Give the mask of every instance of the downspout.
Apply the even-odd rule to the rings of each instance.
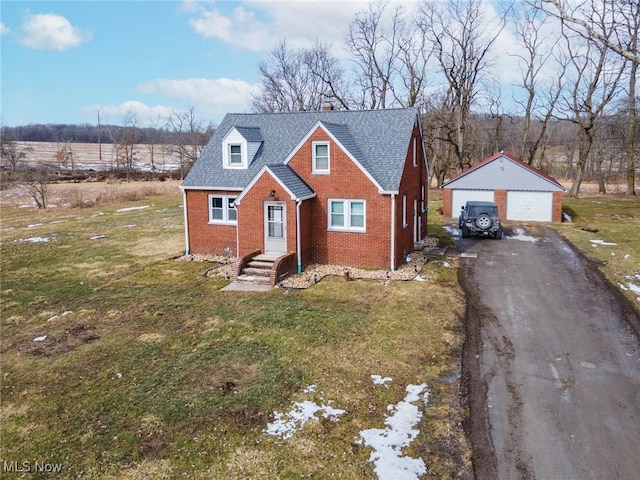
[[[189,235],[188,218],[187,200],[186,195],[186,190],[182,187],[183,199],[184,220],[185,226],[185,255],[189,255],[190,253]]]
[[[240,246],[239,227],[239,220],[240,216],[237,212],[237,204],[236,206],[236,216],[237,214],[236,221],[236,258],[240,258]]]
[[[396,212],[395,201],[395,194],[392,193],[391,196],[391,240],[390,245],[391,243],[390,258],[390,271],[395,271],[395,267],[394,263],[395,257],[395,222],[396,224],[395,217]]]
[[[301,208],[302,200],[296,200],[296,239],[297,261],[297,274],[302,272],[301,247],[301,227],[300,223],[301,219]]]

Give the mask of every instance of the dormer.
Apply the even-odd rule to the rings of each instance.
[[[247,169],[255,157],[263,141],[259,128],[255,127],[246,127],[236,126],[231,128],[222,141],[222,146],[223,168],[228,169]]]

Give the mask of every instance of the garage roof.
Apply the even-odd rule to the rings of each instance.
[[[499,152],[461,173],[447,182],[443,183],[440,188],[461,189],[511,190],[532,191],[562,191],[566,189],[549,175],[503,152]]]

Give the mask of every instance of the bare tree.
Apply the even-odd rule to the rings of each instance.
[[[629,64],[627,97],[628,109],[628,119],[626,137],[626,193],[630,195],[636,195],[635,185],[636,149],[635,139],[638,132],[637,111],[637,82],[639,61],[632,61]],[[622,23],[620,36],[622,45],[625,45],[625,51],[635,54],[636,60],[639,56],[640,30],[640,1],[636,0],[629,0],[621,2],[619,16],[625,20]]]
[[[553,115],[561,93],[568,60],[555,50],[558,43],[558,38],[544,33],[548,18],[545,13],[526,4],[521,4],[518,9],[514,10],[513,20],[514,32],[519,41],[518,45],[523,48],[522,53],[512,54],[517,60],[522,82],[520,86],[524,92],[524,98],[514,98],[514,102],[519,105],[524,113],[521,126],[519,138],[518,156],[532,166],[538,154],[542,157],[544,152],[539,152],[544,145],[548,127]],[[555,76],[545,79],[545,69],[551,64],[555,65]],[[536,129],[531,125],[536,120]]]
[[[156,148],[158,144],[163,143],[163,137],[165,134],[161,127],[164,122],[161,116],[157,115],[155,118],[151,119],[149,127],[142,130],[142,136],[147,148],[149,155],[152,177],[156,175],[157,169],[155,156],[156,154]]]
[[[62,145],[58,147],[55,157],[59,167],[67,169],[70,166],[72,174],[74,173],[75,169],[75,160],[76,156],[74,151],[69,142],[67,142]]]
[[[640,2],[636,0],[594,0],[576,3],[565,0],[528,0],[560,20],[565,27],[585,39],[613,52],[624,60],[628,69],[628,107],[627,111],[628,119],[626,138],[626,194],[635,195],[635,138],[637,130],[637,78],[640,61],[639,35],[640,29]],[[599,15],[598,19],[594,22],[594,14]]]
[[[574,178],[570,191],[570,196],[578,196],[597,131],[601,117],[605,114],[607,108],[620,92],[619,84],[626,62],[622,57],[613,54],[604,44],[586,39],[569,29],[563,28],[563,35],[569,58],[572,81],[567,93],[561,100],[563,110],[567,118],[580,127],[578,154]],[[607,20],[611,13],[608,8],[597,0],[591,0],[593,9],[588,20],[592,29],[597,29],[601,36],[610,36],[612,26]],[[605,181],[601,171],[601,158],[595,156],[595,162],[600,193],[606,193]]]
[[[49,190],[49,186],[52,182],[53,173],[50,167],[45,164],[39,164],[38,166],[22,170],[17,178],[17,182],[30,196],[35,202],[39,209],[46,209],[48,205]]]
[[[303,49],[292,50],[287,45],[286,40],[281,40],[277,47],[273,50],[269,61],[260,63],[259,68],[262,86],[261,92],[253,97],[253,109],[258,112],[283,112],[319,110],[323,101],[322,86],[322,80],[311,71],[305,62],[305,53]]]
[[[351,108],[352,100],[349,99],[349,86],[345,79],[343,70],[337,58],[331,54],[329,45],[322,44],[318,42],[303,52],[303,62],[305,66],[314,77],[320,81],[320,94],[323,101],[335,102],[340,109],[347,110]]]
[[[33,150],[31,147],[21,146],[11,139],[12,138],[5,125],[3,124],[0,128],[0,156],[7,166],[9,167],[10,171],[15,173],[20,165],[26,158],[29,153]]]
[[[438,63],[446,82],[445,107],[452,112],[452,121],[445,132],[446,140],[452,145],[452,149],[458,169],[463,169],[471,164],[471,155],[469,124],[472,108],[477,102],[481,87],[487,83],[490,70],[490,52],[505,24],[505,17],[487,18],[481,0],[449,0],[445,2],[430,0],[421,3],[419,25],[422,33],[433,46],[433,55]]]
[[[431,52],[426,43],[426,38],[421,35],[414,19],[409,17],[402,5],[398,5],[390,9],[388,1],[378,0],[368,4],[367,10],[359,11],[349,26],[346,38],[346,46],[353,58],[355,84],[357,92],[355,102],[358,108],[368,109],[385,108],[398,106],[407,107],[416,105],[422,101],[423,89],[426,80],[427,64]]]
[[[638,0],[609,0],[574,2],[567,0],[529,0],[538,6],[561,20],[569,29],[583,37],[597,43],[636,64],[640,64],[640,56],[636,39],[636,43],[621,42],[617,34],[612,35],[611,28],[624,18],[630,25],[638,21]],[[599,25],[593,23],[590,15],[593,8],[600,11],[607,10],[612,14],[603,19],[609,28],[603,30]]]
[[[204,123],[201,119],[197,117],[194,106],[190,106],[186,111],[178,112],[174,112],[168,119],[168,126],[171,130],[173,147],[180,160],[181,179],[185,175],[190,167],[201,154],[202,150],[213,133],[213,127]]]

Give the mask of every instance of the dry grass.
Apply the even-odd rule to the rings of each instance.
[[[467,410],[460,403],[460,360],[464,298],[455,280],[456,265],[431,260],[421,270],[426,282],[350,281],[330,277],[304,291],[273,290],[262,294],[221,293],[225,279],[203,277],[204,264],[171,260],[183,250],[182,197],[177,194],[134,202],[79,209],[54,209],[46,212],[2,206],[2,240],[0,248],[2,275],[1,335],[3,339],[0,458],[19,461],[45,458],[64,465],[60,478],[172,478],[267,479],[308,477],[354,479],[374,478],[369,449],[356,443],[361,429],[383,428],[388,406],[404,398],[406,384],[428,383],[432,396],[419,427],[421,433],[405,454],[423,458],[434,478],[471,478],[468,448],[461,425]],[[263,431],[275,411],[288,411],[295,400],[329,401],[348,412],[339,422],[313,421],[290,440],[267,436]],[[372,384],[371,374],[394,377],[388,388]],[[40,244],[17,241],[36,236],[49,240]],[[310,384],[318,385],[315,394],[302,391]],[[134,206],[149,206],[140,210],[119,210]]]
[[[119,181],[99,182],[65,183],[53,183],[48,186],[49,208],[70,208],[74,209],[95,207],[105,205],[143,200],[150,197],[174,194],[179,192],[180,181],[174,180],[148,182],[144,181],[123,182]],[[15,207],[36,207],[35,203],[23,188],[16,186],[0,190],[0,200],[3,205]]]

